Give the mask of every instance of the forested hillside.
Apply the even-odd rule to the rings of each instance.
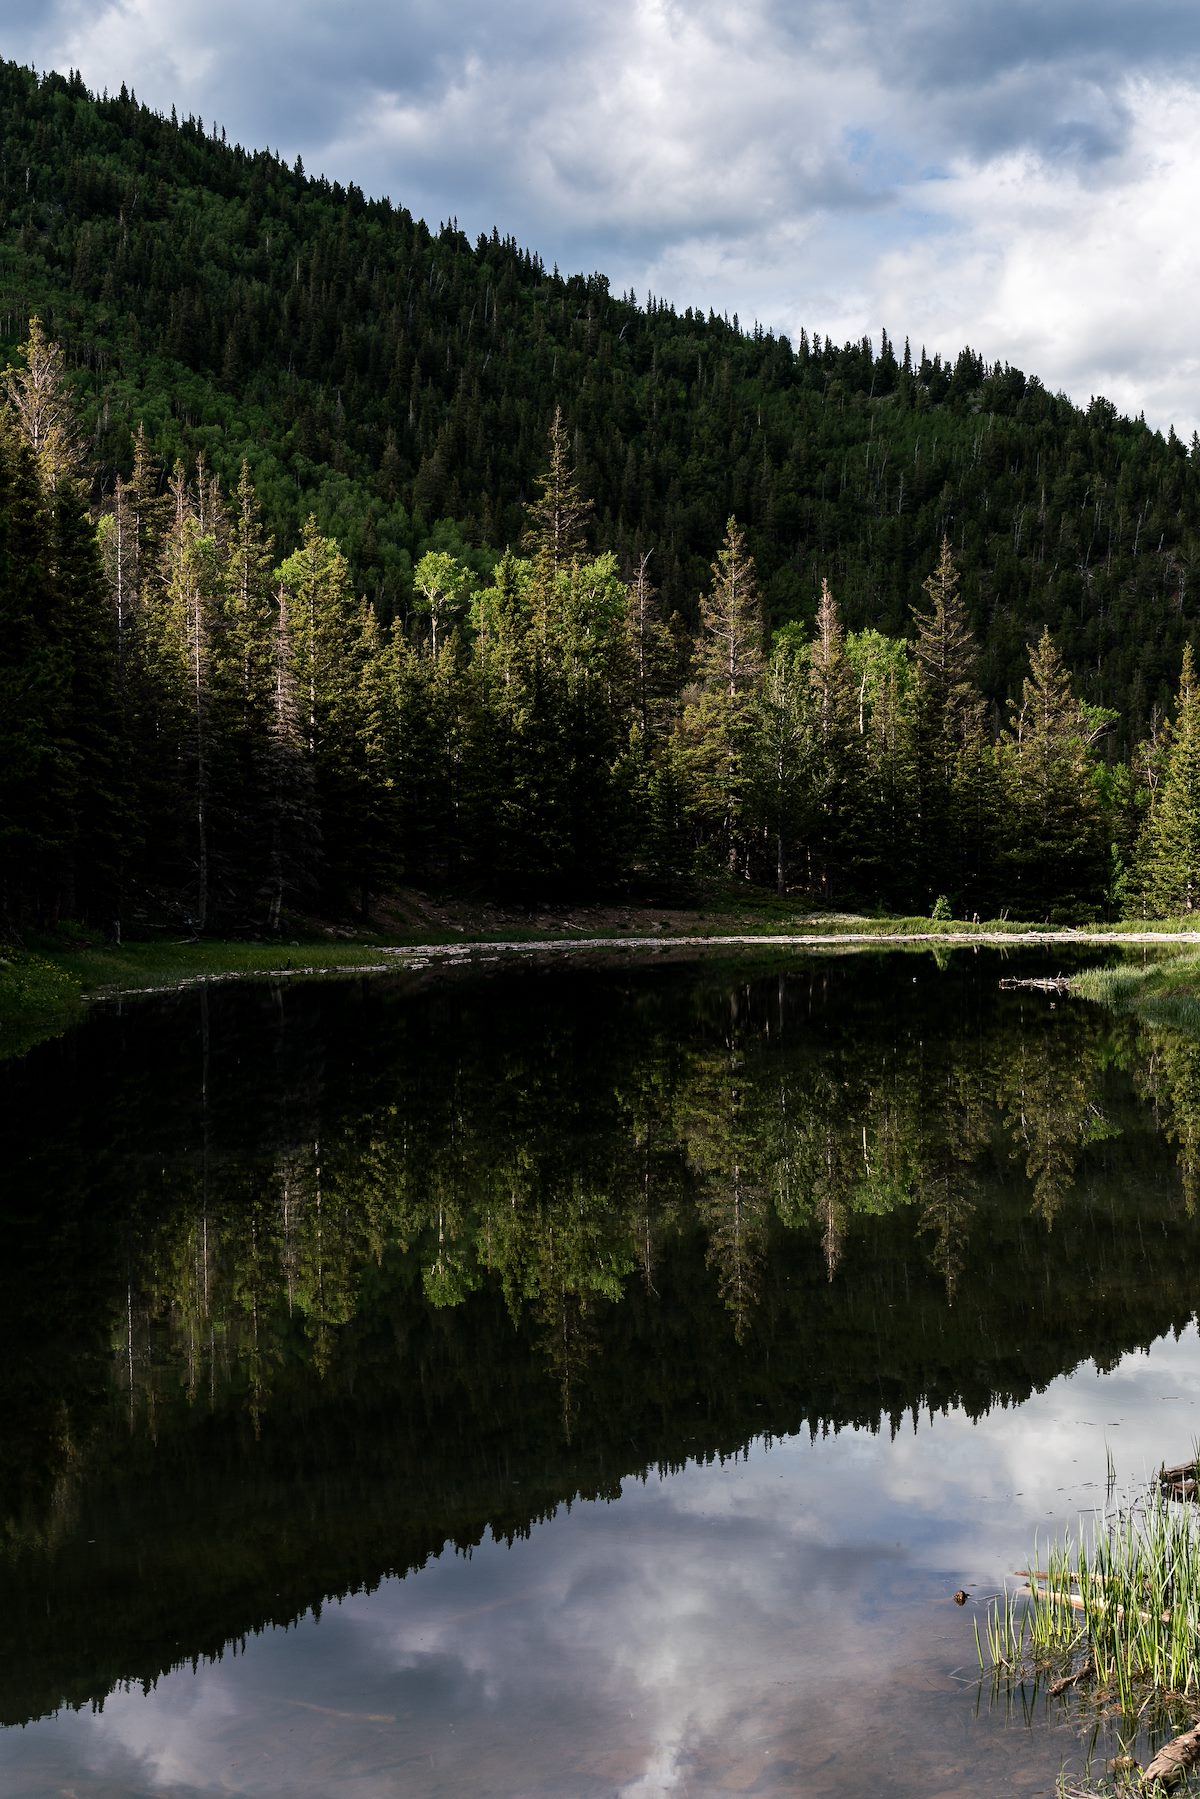
[[[1191,910],[1200,902],[1200,703],[1190,645],[1200,456],[1095,402],[1086,413],[964,350],[955,363],[745,332],[723,320],[612,299],[602,278],[563,281],[510,242],[431,234],[402,213],[119,99],[94,102],[76,78],[34,76],[2,66],[5,326],[16,346],[0,395],[0,920],[7,932],[69,916],[124,927],[279,931],[294,912],[367,911],[398,881],[522,895],[681,894],[705,879],[758,882],[820,902],[1038,918]]]
[[[309,512],[348,556],[353,582],[387,621],[411,607],[413,564],[428,547],[448,548],[485,571],[488,555],[518,542],[556,404],[567,418],[580,484],[596,504],[592,547],[613,550],[626,573],[647,549],[665,602],[690,624],[728,516],[740,519],[773,622],[814,619],[823,577],[835,591],[848,626],[901,634],[944,535],[949,538],[980,647],[980,688],[995,703],[1019,693],[1027,647],[1048,626],[1088,701],[1117,707],[1125,741],[1142,737],[1174,682],[1191,623],[1200,539],[1200,473],[1195,450],[1122,419],[1101,399],[1082,412],[1021,373],[966,350],[946,361],[867,340],[841,348],[803,333],[798,345],[710,314],[612,296],[603,275],[563,277],[496,232],[472,246],[453,226],[433,233],[398,207],[228,144],[208,121],[161,119],[127,95],[95,101],[77,76],[39,78],[12,64],[0,66],[0,330],[12,350],[36,313],[65,348],[87,434],[87,469],[99,496],[130,471],[139,422],[164,469],[200,454],[231,490],[247,457],[267,526],[280,543],[296,543]]]

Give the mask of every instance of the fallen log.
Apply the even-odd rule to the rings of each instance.
[[[1157,1482],[1160,1489],[1170,1497],[1180,1501],[1196,1498],[1198,1488],[1198,1474],[1196,1461],[1192,1461],[1171,1468],[1161,1467],[1157,1477]]]
[[[1053,1592],[1054,1596],[1073,1609],[1082,1612],[1089,1610],[1087,1602],[1081,1594],[1055,1588]],[[1123,1622],[1126,1614],[1123,1606],[1119,1604],[1115,1607],[1114,1615],[1118,1623]],[[1140,1610],[1133,1614],[1143,1623],[1150,1623],[1151,1615],[1146,1611]],[[1103,1612],[1107,1609],[1104,1601],[1098,1601],[1090,1608],[1096,1612]],[[1159,1615],[1163,1624],[1169,1624],[1171,1620],[1171,1612],[1165,1611]],[[1022,1590],[1033,1594],[1039,1592],[1032,1584],[1027,1582]]]
[[[1151,1788],[1155,1783],[1165,1786],[1174,1785],[1200,1758],[1200,1724],[1174,1738],[1159,1751],[1144,1770],[1140,1783],[1143,1790]]]

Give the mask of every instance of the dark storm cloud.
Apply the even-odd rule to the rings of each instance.
[[[881,33],[886,52],[880,61],[897,69],[907,85],[924,91],[985,85],[1001,71],[1053,69],[1090,80],[1108,80],[1134,67],[1175,69],[1183,58],[1195,59],[1200,48],[1200,17],[1190,0],[1055,0],[984,0],[979,5],[947,0],[897,11],[878,0],[867,0],[861,11],[865,24]]]
[[[772,7],[781,33],[797,49],[869,70],[904,105],[920,108],[922,131],[978,157],[1025,146],[1050,157],[1066,155],[1091,160],[1113,155],[1125,142],[1129,117],[1119,92],[1132,75],[1194,78],[1200,68],[1200,12],[1190,0],[1022,0],[930,0],[897,8],[892,0],[825,0],[796,12],[784,6]]]

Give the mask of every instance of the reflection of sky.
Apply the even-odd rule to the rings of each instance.
[[[1038,1528],[1065,1526],[1104,1498],[1106,1443],[1113,1451],[1119,1488],[1136,1487],[1147,1470],[1188,1454],[1200,1408],[1200,1341],[1194,1328],[1100,1376],[1089,1364],[1026,1403],[973,1424],[960,1412],[908,1424],[893,1440],[860,1432],[755,1446],[747,1457],[626,1484],[619,1504],[579,1503],[509,1549],[492,1542],[325,1609],[320,1621],[266,1633],[220,1663],[167,1677],[152,1694],[113,1694],[100,1715],[70,1714],[0,1736],[0,1784],[7,1795],[150,1795],[341,1796],[544,1794],[860,1793],[947,1792],[969,1779],[975,1793],[1050,1792],[1062,1757],[1076,1753],[1074,1734],[1060,1722],[1030,1735],[976,1700],[973,1607],[955,1609],[949,1597],[960,1584],[983,1596],[1026,1559]]]

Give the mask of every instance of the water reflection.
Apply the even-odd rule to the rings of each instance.
[[[1088,1358],[1105,1367],[1191,1319],[1199,1063],[1190,1046],[1036,996],[999,992],[994,960],[888,956],[765,967],[626,966],[221,992],[102,1018],[6,1075],[1,1429],[0,1717],[11,1724],[105,1698],[101,1717],[69,1712],[0,1742],[0,1763],[31,1792],[326,1792],[382,1792],[937,1791],[968,1766],[980,1792],[1055,1771],[1064,1744],[977,1718],[948,1671],[975,1663],[970,1617],[946,1598],[1015,1564],[1047,1512],[1094,1503],[1105,1438],[1119,1437],[1131,1472],[1189,1448],[1198,1375],[1193,1333],[1110,1376],[1056,1379]],[[147,1700],[115,1689],[180,1668]],[[300,1630],[266,1632],[338,1597]]]

